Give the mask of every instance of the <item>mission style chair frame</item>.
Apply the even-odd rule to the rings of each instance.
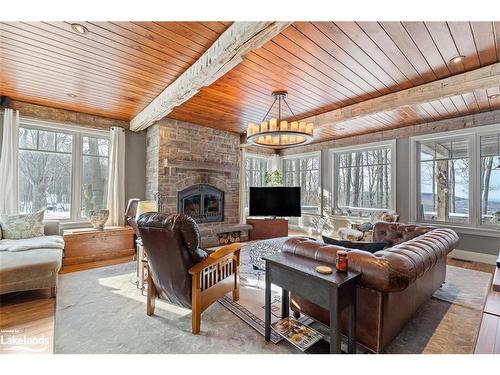
[[[201,314],[206,308],[229,292],[232,292],[233,301],[239,301],[239,286],[238,282],[239,270],[240,251],[242,244],[238,243],[234,243],[223,247],[210,254],[206,259],[196,264],[188,270],[192,278],[192,333],[196,334],[200,332]],[[155,301],[157,294],[148,265],[147,311],[147,315],[153,315],[155,308]]]

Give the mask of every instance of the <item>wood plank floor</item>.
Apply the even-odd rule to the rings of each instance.
[[[0,345],[0,353],[23,354],[30,353],[53,353],[54,347],[54,321],[56,305],[56,298],[49,298],[48,291],[30,291],[32,292],[14,293],[0,296],[0,330],[5,339],[13,333],[17,336],[21,336],[42,338],[46,338],[45,342],[28,346],[12,344],[4,344]],[[488,264],[449,259],[448,264],[459,267],[486,272],[494,273],[496,266]],[[81,271],[92,268],[101,267],[130,261],[130,258],[124,259],[123,258],[110,261],[96,262],[90,264],[67,267],[63,269],[62,273]],[[27,347],[29,351],[22,349]]]
[[[35,337],[39,342],[28,345],[20,345],[17,343],[2,343],[0,346],[0,354],[27,354],[32,353],[49,354],[54,352],[54,322],[56,306],[56,298],[50,298],[48,290],[40,290],[7,294],[0,296],[0,333],[3,337],[3,341],[9,340],[13,335],[16,337]],[[107,266],[131,261],[133,257],[125,257],[115,259],[83,264],[77,265],[65,266],[60,273],[66,273],[86,270],[94,268]]]

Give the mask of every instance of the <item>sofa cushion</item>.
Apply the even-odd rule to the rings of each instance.
[[[44,227],[43,222],[45,209],[36,213],[30,214],[0,215],[0,225],[2,229],[2,235],[3,239],[23,239],[41,236],[44,236]]]
[[[386,242],[390,248],[391,247],[410,240],[436,228],[430,226],[410,225],[400,223],[378,222],[374,225],[373,234],[373,240],[376,242]]]
[[[387,242],[364,242],[356,241],[342,240],[338,240],[326,236],[322,236],[323,240],[326,244],[340,246],[351,249],[356,249],[369,252],[374,253],[383,249],[387,246]]]
[[[0,294],[19,291],[50,288],[56,285],[58,273],[61,267],[63,250],[57,249],[35,249],[30,251],[12,252],[5,251],[0,253]]]

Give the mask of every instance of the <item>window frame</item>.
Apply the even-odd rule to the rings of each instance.
[[[299,178],[296,176],[300,175],[300,160],[307,158],[314,157],[318,157],[318,162],[319,180],[318,182],[319,190],[318,194],[322,195],[322,162],[321,151],[313,151],[315,152],[310,152],[292,155],[289,155],[281,157],[281,171],[283,179],[283,186],[288,186],[285,183],[285,161],[292,160],[296,163],[295,168],[295,178]],[[301,206],[302,214],[305,215],[320,215],[323,210],[323,199],[321,199],[317,209],[305,209],[304,206]]]
[[[245,181],[245,210],[249,210],[249,203],[248,205],[249,197],[249,190],[250,186],[246,182],[246,175],[247,171],[246,166],[247,161],[249,158],[254,159],[259,159],[260,162],[265,162],[266,164],[266,169],[265,173],[269,171],[269,158],[260,154],[250,153],[245,153],[245,161],[244,159],[245,167],[245,177],[244,175]],[[266,186],[265,182],[265,178],[263,174],[262,176],[262,180],[263,178],[262,185],[259,186]]]
[[[480,202],[481,189],[480,172],[481,165],[480,144],[481,136],[493,135],[500,133],[499,124],[494,124],[477,127],[410,137],[410,208],[410,220],[412,223],[425,224],[455,228],[464,229],[472,234],[477,234],[477,230],[484,232],[491,232],[497,237],[500,228],[490,225],[481,223]],[[470,166],[469,183],[469,223],[441,222],[421,219],[418,215],[418,209],[420,202],[420,174],[419,149],[418,142],[433,140],[450,139],[455,138],[466,138],[469,143],[469,162]]]
[[[71,197],[71,201],[70,218],[58,219],[54,218],[44,219],[44,222],[88,222],[88,218],[81,218],[81,191],[83,176],[83,136],[96,137],[106,139],[110,142],[110,136],[109,131],[91,128],[80,125],[70,125],[62,123],[35,119],[26,117],[20,117],[19,124],[19,128],[24,128],[42,131],[47,131],[64,133],[72,136],[73,138],[71,158],[72,156]]]
[[[332,167],[331,178],[331,185],[330,202],[332,202],[332,210],[337,209],[337,195],[339,166],[339,155],[350,152],[369,151],[381,148],[389,148],[391,153],[391,160],[390,164],[391,168],[390,191],[391,192],[390,207],[386,209],[396,210],[396,196],[397,192],[396,187],[396,183],[397,165],[396,161],[397,157],[396,148],[396,141],[394,138],[393,140],[367,143],[355,146],[349,146],[333,148],[329,149],[329,155]],[[333,217],[349,217],[338,214],[334,214]],[[357,217],[359,216],[353,215],[350,217]]]

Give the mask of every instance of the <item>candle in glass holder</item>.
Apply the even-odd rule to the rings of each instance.
[[[338,272],[347,272],[348,266],[347,252],[339,250],[338,252],[337,250],[336,264],[336,268]]]
[[[271,119],[270,122],[270,131],[277,131],[278,129],[277,119]]]

